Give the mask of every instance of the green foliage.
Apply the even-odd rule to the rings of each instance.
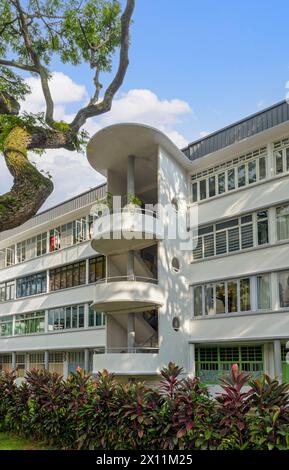
[[[86,0],[79,2],[72,0],[29,0],[25,2],[21,2],[32,39],[32,46],[40,61],[48,66],[54,56],[60,57],[61,61],[75,65],[84,61],[89,63],[93,69],[97,63],[101,71],[110,71],[112,55],[120,43],[120,3],[116,0],[109,1],[105,0]],[[2,31],[0,49],[1,57],[11,56],[11,51],[21,63],[30,64],[24,37],[16,19],[18,14],[13,1],[3,0],[0,6],[0,31]]]
[[[127,200],[128,204],[132,204],[140,207],[142,206],[143,202],[139,197],[133,194],[129,193],[127,197]]]
[[[24,100],[26,96],[31,92],[29,87],[21,76],[17,74],[7,67],[0,66],[0,91],[6,91],[10,95],[17,100]]]
[[[79,369],[65,380],[55,373],[33,370],[27,373],[26,380],[19,386],[15,385],[15,373],[4,372],[0,373],[0,423],[2,430],[43,441],[58,448],[75,449],[108,449],[117,450],[134,449],[159,450],[163,449],[176,450],[180,449],[265,450],[278,450],[289,449],[289,405],[288,385],[282,385],[266,376],[262,381],[252,381],[249,386],[248,376],[240,374],[234,366],[230,375],[223,383],[223,392],[215,399],[210,397],[206,388],[198,379],[182,378],[182,369],[171,362],[162,372],[160,387],[150,387],[143,383],[120,384],[113,375],[104,370],[93,377]]]

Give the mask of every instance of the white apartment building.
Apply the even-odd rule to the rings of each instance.
[[[162,132],[147,126],[136,124],[121,124],[108,127],[95,134],[88,144],[87,153],[91,166],[107,177],[107,183],[39,214],[20,227],[0,234],[0,369],[18,368],[19,377],[32,367],[45,368],[66,375],[79,366],[95,373],[105,368],[124,380],[140,378],[149,381],[156,381],[163,366],[172,361],[183,367],[184,374],[192,376],[196,374],[207,384],[215,385],[233,363],[238,363],[241,370],[257,375],[265,372],[284,381],[289,381],[289,366],[286,362],[286,343],[289,339],[289,104],[282,102],[191,144],[181,151]],[[169,236],[175,216],[184,225],[187,239],[195,243],[185,245],[181,235]],[[108,203],[109,210],[96,214],[95,202]],[[111,209],[111,196],[121,196],[119,207]],[[194,213],[198,212],[198,231],[192,226],[190,214]]]

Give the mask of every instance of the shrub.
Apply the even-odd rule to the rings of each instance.
[[[233,366],[229,377],[222,381],[222,393],[215,398],[210,396],[207,389],[198,379],[183,378],[182,369],[172,362],[161,371],[161,379],[159,387],[150,387],[143,383],[119,384],[114,375],[104,370],[94,377],[79,369],[65,380],[57,374],[34,370],[28,373],[25,381],[19,387],[15,385],[16,373],[3,371],[0,375],[0,425],[3,429],[32,437],[49,443],[58,448],[75,449],[113,449],[117,450],[134,449],[159,450],[164,449],[258,449],[289,449],[289,384],[282,385],[266,376],[259,380],[250,380],[250,376],[239,373],[237,365]]]

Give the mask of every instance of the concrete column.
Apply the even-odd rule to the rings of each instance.
[[[128,156],[127,175],[127,194],[134,195],[135,193],[135,157],[134,155],[130,155]]]
[[[275,376],[278,380],[281,384],[282,382],[282,367],[281,348],[281,344],[280,340],[275,340],[274,343],[274,360]]]
[[[16,368],[16,352],[12,352],[12,369],[15,370]]]
[[[87,373],[89,372],[89,349],[86,348],[84,351],[84,368]]]
[[[133,349],[135,346],[135,313],[128,313],[127,328],[127,345],[129,349]]]
[[[45,351],[44,354],[44,367],[47,371],[49,368],[49,351]]]
[[[195,344],[188,343],[188,375],[190,378],[194,378],[195,376],[196,371],[195,362]]]

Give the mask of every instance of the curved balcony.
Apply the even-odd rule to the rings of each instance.
[[[156,279],[148,278],[137,276],[120,276],[116,277],[111,277],[100,280],[95,286],[94,301],[91,306],[93,309],[107,313],[124,313],[155,309],[163,305],[164,301],[163,293]]]
[[[129,207],[113,213],[107,213],[95,219],[93,226],[93,235],[91,243],[93,249],[101,254],[108,255],[122,253],[131,250],[139,250],[151,245],[156,241],[163,239],[163,225],[156,212],[149,210],[133,207]]]

